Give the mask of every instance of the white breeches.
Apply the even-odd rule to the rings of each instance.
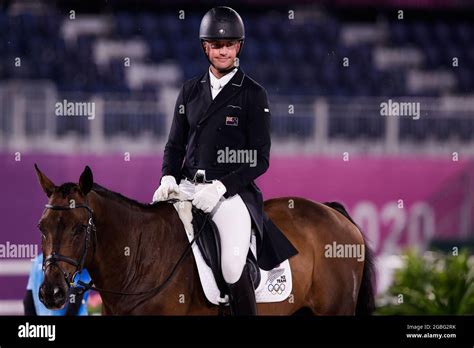
[[[239,280],[244,266],[245,266],[246,260],[250,245],[251,235],[251,220],[250,215],[245,204],[240,196],[237,194],[226,199],[223,196],[211,213],[212,220],[214,221],[219,231],[221,244],[221,266],[224,279],[229,284],[233,284]],[[194,184],[187,180],[183,179],[179,185],[181,194],[190,198],[208,184]]]

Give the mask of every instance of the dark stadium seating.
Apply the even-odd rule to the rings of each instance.
[[[247,73],[267,88],[270,95],[290,95],[341,97],[354,96],[438,96],[441,92],[432,90],[412,92],[406,88],[407,70],[403,68],[379,70],[373,60],[374,43],[345,46],[340,38],[340,33],[344,23],[334,18],[281,24],[286,18],[273,15],[257,17],[250,13],[244,16],[247,30],[247,36],[241,58],[242,66]],[[58,15],[36,16],[29,14],[10,16],[0,11],[0,79],[52,79],[61,92],[105,93],[110,92],[134,92],[127,83],[123,61],[113,59],[104,67],[98,68],[94,61],[93,50],[97,37],[93,35],[80,35],[75,45],[67,45],[61,33],[61,25],[65,18]],[[387,23],[388,35],[382,45],[388,47],[415,47],[421,50],[424,58],[421,68],[426,70],[449,69],[456,78],[456,85],[450,90],[451,94],[472,94],[474,83],[474,66],[466,62],[474,62],[474,24],[466,22],[453,23],[437,20],[433,21],[397,21]],[[202,54],[198,38],[200,18],[198,14],[187,14],[185,19],[181,20],[174,14],[140,14],[118,13],[113,18],[113,30],[105,37],[111,39],[140,39],[145,41],[149,50],[144,62],[157,63],[173,60],[180,65],[185,80],[200,73],[206,68],[206,61]],[[452,120],[435,122],[409,122],[405,120],[400,122],[400,136],[406,139],[423,140],[429,127],[436,139],[443,140],[454,134],[461,139],[473,139],[473,121],[458,119],[454,116]],[[377,138],[384,135],[384,124],[378,117],[369,122],[365,116],[354,115],[351,119],[331,119],[330,136],[336,136]],[[282,133],[304,136],[313,126],[313,118],[303,116],[292,119],[281,117],[274,120],[276,136]],[[350,57],[350,67],[342,67],[343,57]],[[459,58],[459,67],[452,68],[452,57]],[[21,58],[21,70],[14,65],[16,56]],[[155,91],[155,86],[143,86],[141,91]]]
[[[372,61],[372,49],[371,45],[343,46],[338,36],[342,24],[335,20],[321,22],[281,25],[279,18],[247,16],[247,36],[242,55],[242,66],[270,90],[292,94],[345,95],[392,95],[405,94],[403,74],[399,70],[394,74],[378,71]],[[78,36],[77,46],[66,47],[60,31],[62,17],[52,15],[37,17],[27,14],[12,16],[0,12],[0,48],[3,52],[1,78],[52,78],[63,90],[92,90],[100,89],[112,91],[125,84],[123,74],[114,63],[104,74],[91,67],[93,62],[92,51],[96,37],[89,35]],[[203,70],[204,66],[190,67],[186,62],[200,54],[198,37],[199,17],[191,14],[184,20],[180,20],[174,15],[166,14],[161,16],[149,14],[132,15],[120,12],[114,18],[114,28],[109,38],[131,39],[140,37],[146,41],[149,47],[149,61],[158,62],[173,59],[181,64],[185,78],[189,78]],[[473,89],[473,67],[461,63],[474,60],[474,49],[468,45],[473,37],[473,25],[468,23],[450,24],[439,21],[410,23],[394,22],[389,24],[389,40],[387,46],[403,46],[412,45],[422,49],[424,56],[424,68],[450,67],[452,57],[458,57],[461,67],[455,72],[459,81],[457,93],[465,93]],[[26,69],[16,69],[11,62],[16,57],[20,57]],[[350,57],[350,68],[344,68],[341,63],[343,57]],[[285,69],[274,69],[276,65]],[[205,64],[205,58],[198,61]]]

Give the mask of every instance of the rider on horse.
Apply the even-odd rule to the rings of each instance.
[[[264,269],[270,269],[298,252],[263,212],[263,197],[254,180],[269,168],[270,140],[270,110],[265,89],[246,75],[240,67],[238,58],[245,36],[244,24],[238,13],[229,7],[216,7],[205,13],[200,26],[200,40],[210,65],[209,70],[204,74],[185,82],[179,94],[168,141],[165,147],[160,185],[154,194],[153,201],[167,200],[172,192],[188,194],[193,199],[191,204],[209,214],[219,230],[222,256],[221,266],[223,275],[229,289],[231,312],[235,315],[256,315],[255,293],[246,260],[250,245],[252,225],[256,230],[260,243],[258,254],[259,266]]]

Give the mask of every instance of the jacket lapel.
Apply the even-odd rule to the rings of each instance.
[[[219,93],[213,101],[212,98],[210,88],[210,82],[209,71],[205,76],[206,82],[201,81],[202,83],[201,85],[205,91],[201,91],[203,97],[206,102],[207,108],[203,115],[197,124],[201,124],[207,120],[214,112],[220,108],[239,91],[242,86],[245,74],[240,67],[232,78],[224,87]],[[207,102],[209,99],[210,103],[208,105]]]
[[[202,78],[200,82],[201,82],[201,84],[200,97],[203,102],[204,106],[204,109],[208,109],[212,102],[212,97],[210,87],[210,81],[209,72],[207,72]]]

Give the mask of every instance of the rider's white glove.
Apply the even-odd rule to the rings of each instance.
[[[169,195],[173,192],[177,194],[179,194],[179,187],[176,182],[176,180],[174,176],[168,175],[162,177],[160,186],[159,187],[155,192],[153,196],[153,200],[152,202],[162,201],[167,200]]]
[[[226,192],[226,188],[220,181],[216,180],[212,184],[208,185],[204,188],[198,192],[194,194],[192,204],[197,208],[202,210],[206,213],[210,213],[214,208],[217,204],[221,198]]]

